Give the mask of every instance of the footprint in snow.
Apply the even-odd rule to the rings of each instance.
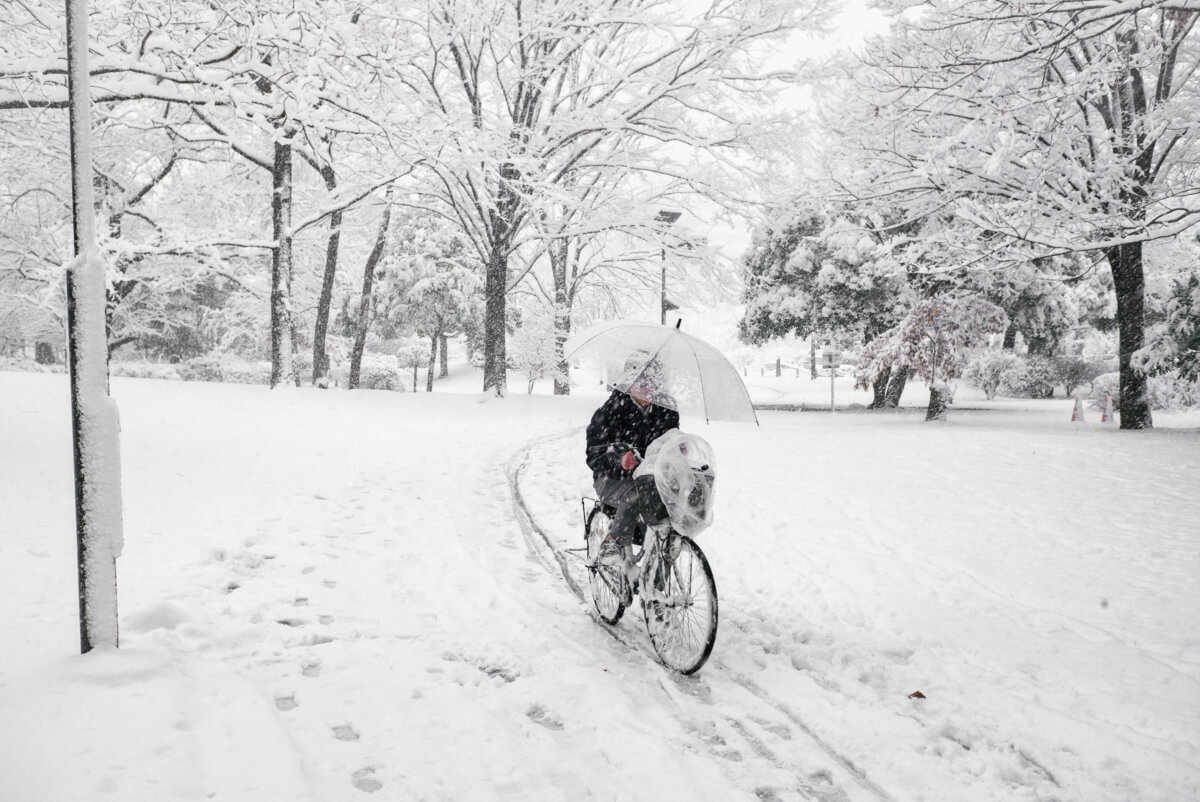
[[[350,724],[335,726],[331,728],[335,739],[348,742],[358,740],[360,735]]]
[[[277,709],[284,712],[293,710],[298,707],[298,703],[294,695],[287,696],[276,697],[274,701]]]
[[[473,659],[456,653],[447,652],[442,655],[442,659],[447,662],[465,662],[473,666],[488,676],[494,678],[499,678],[506,683],[512,683],[520,678],[520,673],[515,670],[502,666],[493,665],[485,661]],[[435,669],[426,669],[432,672]]]
[[[549,715],[543,707],[535,704],[530,707],[526,713],[529,719],[535,723],[554,731],[560,731],[564,729],[563,722]]]
[[[384,785],[374,775],[374,767],[366,767],[355,772],[352,778],[352,784],[361,791],[372,793],[380,790]]]
[[[302,672],[302,676],[310,678],[315,678],[320,676],[321,670],[321,665],[319,661],[313,661],[302,664],[301,668]]]

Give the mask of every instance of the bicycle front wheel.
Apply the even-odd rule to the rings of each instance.
[[[600,548],[611,528],[611,518],[597,506],[592,509],[586,521],[585,530],[589,584],[594,605],[601,620],[614,626],[621,618],[625,610],[623,591],[627,582],[620,561],[610,561],[600,558]]]
[[[718,604],[715,583],[708,561],[697,545],[688,537],[672,534],[664,546],[653,574],[653,590],[643,595],[643,610],[650,639],[661,661],[667,666],[685,675],[694,673],[704,665],[714,646],[718,622]]]

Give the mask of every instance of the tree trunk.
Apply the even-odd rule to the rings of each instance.
[[[412,379],[412,392],[415,393],[417,392],[418,380],[418,365],[415,361],[412,368],[413,372]]]
[[[889,378],[892,373],[892,368],[888,365],[876,378],[872,383],[873,400],[869,407],[871,409],[880,409],[886,407],[886,391],[888,386]]]
[[[485,392],[491,391],[498,396],[503,396],[506,390],[506,310],[507,254],[498,246],[494,246],[486,269],[485,286],[484,343],[484,375],[483,388]]]
[[[271,388],[295,383],[295,375],[292,357],[291,281],[292,269],[292,235],[291,231],[292,191],[292,150],[288,133],[282,132],[281,138],[275,143],[272,173],[272,230],[274,245],[272,249],[272,277],[270,331],[272,367],[270,381]]]
[[[1145,288],[1141,241],[1112,247],[1104,251],[1112,272],[1117,300],[1117,319],[1119,334],[1119,390],[1120,428],[1138,430],[1152,427],[1152,416],[1148,396],[1148,381],[1145,374],[1135,369],[1132,362],[1133,354],[1143,346],[1145,338],[1144,319]]]
[[[1005,332],[1002,346],[1002,350],[1006,350],[1011,351],[1015,350],[1016,338],[1018,331],[1016,324],[1010,321],[1010,322]]]
[[[556,303],[554,323],[555,351],[556,365],[553,394],[557,396],[565,396],[570,394],[570,365],[564,357],[564,345],[570,334],[571,320],[571,309],[565,300],[560,303]]]
[[[564,357],[564,344],[570,334],[572,306],[572,300],[568,285],[571,263],[571,254],[570,241],[564,237],[553,241],[549,249],[554,288],[554,328],[556,368],[553,379],[553,394],[557,396],[565,396],[570,394],[570,366]]]
[[[930,385],[930,395],[929,404],[925,421],[940,420],[945,420],[947,417],[948,405],[948,396],[945,385],[935,382]]]
[[[884,407],[893,409],[898,407],[900,399],[905,388],[908,377],[909,368],[901,368],[897,369],[893,368],[888,382],[884,400]]]
[[[390,185],[385,194],[385,204],[383,215],[374,246],[369,256],[365,266],[358,318],[356,322],[355,340],[352,349],[349,375],[347,383],[348,389],[358,389],[360,380],[361,361],[369,325],[370,307],[373,281],[376,268],[383,254],[390,221],[392,191]]]
[[[516,186],[521,176],[516,166],[510,162],[501,165],[495,210],[490,215],[491,243],[485,276],[484,355],[484,376],[483,389],[502,397],[507,390],[506,315],[508,260],[516,230],[516,216],[522,200]]]
[[[337,267],[343,211],[339,209],[331,215],[329,236],[327,241],[324,276],[317,307],[312,354],[312,382],[314,386],[327,387],[330,366],[327,351],[327,341],[328,323],[331,312],[332,297]],[[336,188],[336,177],[332,168],[326,164],[321,171],[328,190],[332,193]]]
[[[35,363],[45,365],[56,364],[57,360],[53,347],[49,342],[40,341],[35,344]]]
[[[810,341],[810,380],[816,380],[819,374],[817,364],[817,352],[815,340]]]
[[[484,392],[491,391],[498,396],[503,396],[507,388],[506,320],[507,266],[507,254],[497,249],[493,250],[486,270],[485,289],[484,344]]]
[[[432,392],[438,352],[439,335],[431,335],[431,347],[427,371],[426,392]]]
[[[293,383],[295,387],[301,387],[301,378],[299,373],[295,368],[295,357],[299,352],[299,332],[296,319],[293,315],[291,322],[290,333],[290,347],[291,351],[290,356],[293,362]],[[288,282],[289,288],[292,287],[294,275],[289,275]],[[289,290],[289,299],[290,297],[290,289]],[[294,260],[292,265],[294,268]]]
[[[448,337],[444,334],[439,337],[440,366],[437,378],[447,378],[449,374],[448,365]]]
[[[1049,337],[1035,336],[1031,336],[1028,340],[1028,353],[1032,356],[1053,357],[1055,350],[1055,346]]]

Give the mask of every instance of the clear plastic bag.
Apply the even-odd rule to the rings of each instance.
[[[716,474],[713,451],[707,441],[697,435],[671,429],[650,444],[642,462],[635,472],[635,476],[653,476],[656,488],[676,531],[692,538],[712,524],[713,518],[713,499]]]

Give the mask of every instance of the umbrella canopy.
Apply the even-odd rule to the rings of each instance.
[[[607,376],[619,376],[612,384],[615,389],[628,393],[631,387],[647,391],[650,402],[674,409],[684,415],[693,415],[706,419],[757,423],[756,415],[746,387],[734,367],[718,349],[703,340],[673,327],[638,322],[610,321],[590,328],[568,339],[564,345],[564,358],[574,364],[600,368]]]

